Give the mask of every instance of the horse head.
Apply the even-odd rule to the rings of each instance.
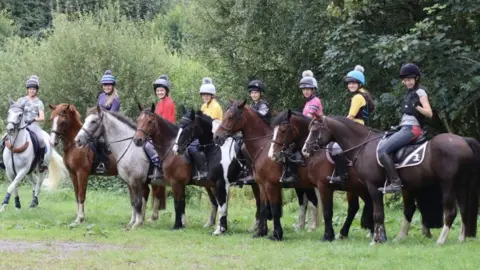
[[[243,118],[243,113],[245,109],[246,101],[245,99],[243,102],[230,100],[230,104],[228,109],[224,116],[222,121],[220,125],[216,131],[214,135],[214,142],[219,145],[223,145],[223,144],[227,138],[232,136],[243,129],[246,123],[244,116]]]
[[[50,118],[53,122],[52,127],[50,139],[52,144],[57,147],[59,139],[63,139],[68,131],[71,129],[70,125],[75,117],[77,121],[80,122],[80,115],[75,106],[72,104],[63,103],[58,105],[49,105],[49,107],[52,111]]]
[[[81,129],[77,135],[74,140],[77,147],[82,147],[91,142],[95,141],[104,133],[103,122],[104,116],[105,114],[104,109],[97,105],[98,106],[88,111],[88,115]]]
[[[183,154],[186,150],[188,146],[192,143],[194,139],[201,135],[201,131],[197,124],[196,119],[196,115],[193,109],[187,111],[183,105],[181,108],[183,115],[179,122],[179,126],[180,128],[178,132],[174,147],[173,149],[176,154]]]
[[[6,129],[8,134],[11,135],[16,132],[17,132],[21,129],[25,128],[23,116],[24,116],[24,111],[25,103],[19,103],[12,100],[10,100],[10,104],[8,112],[7,123]]]
[[[326,123],[326,117],[324,116],[314,115],[309,127],[309,134],[302,149],[302,153],[305,157],[309,157],[311,153],[319,150],[326,145],[332,140],[333,136]]]
[[[287,109],[277,115],[272,122],[272,127],[274,127],[273,139],[268,153],[268,157],[274,161],[278,162],[282,162],[285,158],[285,156],[288,152],[289,146],[297,140],[301,136],[298,125],[301,123],[291,118],[294,114],[291,109]],[[300,117],[305,118],[305,116],[301,115],[295,117]]]
[[[158,131],[158,126],[155,115],[155,106],[152,102],[151,108],[146,108],[140,104],[137,104],[141,114],[137,117],[136,124],[137,128],[133,138],[134,144],[139,147],[144,145],[145,142],[153,136],[156,131]]]

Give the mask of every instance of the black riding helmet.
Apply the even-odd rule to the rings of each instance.
[[[250,94],[251,91],[258,91],[262,93],[264,93],[266,89],[265,85],[264,84],[261,80],[253,80],[248,83],[247,90]]]
[[[411,63],[407,63],[402,66],[400,70],[400,78],[404,79],[405,78],[419,78],[421,77],[421,73],[419,67],[416,65]]]

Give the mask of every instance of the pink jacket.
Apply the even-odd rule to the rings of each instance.
[[[311,118],[311,116],[315,114],[318,115],[323,115],[323,108],[320,100],[318,97],[314,97],[309,100],[306,103],[303,110],[303,115],[304,115]]]

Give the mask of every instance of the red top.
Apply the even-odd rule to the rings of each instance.
[[[161,116],[172,123],[175,123],[175,105],[173,101],[170,97],[167,96],[158,102],[155,111],[155,113]]]

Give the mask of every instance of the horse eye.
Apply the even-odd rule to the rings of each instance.
[[[96,124],[97,122],[98,121],[94,120],[90,122],[93,124]]]

